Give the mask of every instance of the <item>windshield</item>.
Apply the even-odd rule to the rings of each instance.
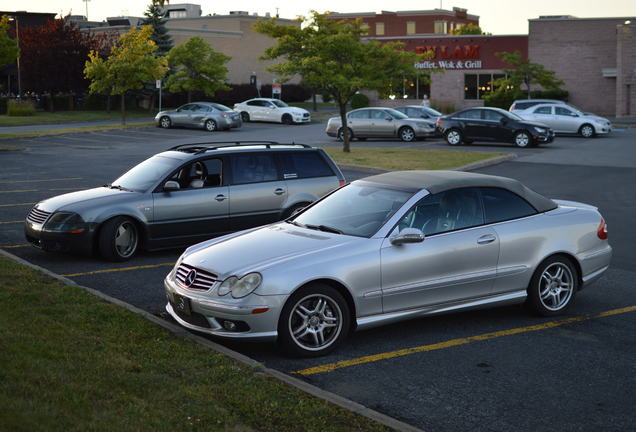
[[[382,226],[414,193],[391,189],[379,185],[359,184],[354,183],[340,189],[295,218],[291,223],[309,228],[355,236],[370,237],[378,231]]]
[[[231,111],[231,109],[223,105],[215,103],[211,103],[209,104],[218,110],[221,111]]]
[[[518,115],[512,112],[507,111],[502,109],[497,109],[497,112],[499,112],[505,116],[511,119],[518,120],[518,121],[522,121],[525,120]]]
[[[432,116],[436,116],[438,117],[443,115],[442,113],[434,109],[429,107],[430,108],[424,108],[424,109],[428,114]]]
[[[274,99],[272,101],[277,107],[284,108],[289,106],[285,103],[279,100]]]
[[[169,174],[181,161],[163,156],[155,156],[137,165],[128,171],[113,182],[111,186],[118,186],[138,192],[144,192],[154,185],[160,180]]]
[[[394,109],[386,109],[387,112],[395,119],[405,119],[409,117],[405,114],[401,112]]]

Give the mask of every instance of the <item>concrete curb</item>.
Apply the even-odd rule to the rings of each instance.
[[[267,368],[263,364],[244,355],[188,331],[184,328],[158,317],[132,305],[91,288],[78,284],[72,280],[54,273],[47,269],[31,263],[4,250],[0,249],[0,255],[41,272],[67,285],[80,288],[110,303],[117,305],[142,316],[149,321],[169,331],[175,335],[189,339],[208,349],[225,355],[247,366],[255,368],[260,372],[284,382],[306,393],[377,422],[397,431],[410,432],[423,432],[422,430],[364,406],[358,403],[320,388],[294,377],[273,369]]]
[[[454,171],[468,171],[481,168],[499,164],[516,158],[519,156],[514,153],[510,153],[501,156],[488,159],[472,163],[452,169]],[[391,170],[375,167],[347,164],[338,164],[338,167],[342,169],[355,170],[368,172],[370,174],[380,174],[392,171]]]

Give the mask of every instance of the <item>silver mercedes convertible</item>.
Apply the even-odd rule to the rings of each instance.
[[[512,179],[470,173],[446,171],[406,171],[375,175],[342,187],[282,222],[221,237],[188,247],[164,281],[168,302],[165,309],[184,327],[217,336],[239,339],[276,339],[292,356],[322,356],[337,346],[352,331],[406,319],[473,308],[525,302],[538,314],[548,316],[565,312],[577,292],[601,276],[609,266],[612,250],[608,242],[606,223],[595,207],[582,203],[548,199]]]

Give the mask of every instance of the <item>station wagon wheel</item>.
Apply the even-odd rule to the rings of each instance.
[[[169,117],[167,116],[162,116],[160,119],[160,126],[163,128],[167,129],[171,127],[171,121]]]
[[[340,141],[344,141],[344,129],[342,128],[341,127],[338,131],[337,136],[337,140]],[[349,138],[350,142],[354,137],[353,132],[351,128],[348,128],[349,134]]]
[[[515,134],[514,138],[514,142],[517,147],[525,148],[526,147],[530,146],[532,143],[532,139],[530,135],[525,131],[520,131]]]
[[[541,315],[548,316],[556,315],[562,313],[570,305],[575,294],[578,288],[578,274],[570,260],[564,257],[557,256],[544,261],[537,269],[530,283],[528,290],[528,303],[534,311]]]
[[[450,129],[446,134],[446,140],[448,144],[454,146],[458,145],[462,142],[463,136],[462,138],[462,133],[457,129]]]
[[[248,122],[250,121],[250,117],[249,113],[245,112],[241,112],[241,118],[243,122]]]
[[[284,114],[281,119],[281,122],[284,124],[289,125],[293,124],[293,120],[291,115],[287,114]]]
[[[407,126],[403,127],[399,130],[399,136],[402,141],[406,142],[410,142],[414,140],[415,138],[415,134],[412,128]]]
[[[590,138],[594,136],[595,134],[595,130],[593,126],[589,124],[585,124],[580,127],[579,132],[580,135],[585,138]]]
[[[298,291],[291,296],[286,303],[281,313],[278,328],[279,341],[284,349],[289,353],[296,356],[313,357],[324,355],[334,349],[348,334],[350,326],[350,318],[348,305],[340,293],[335,289],[327,285],[319,284],[313,284]]]
[[[139,232],[137,226],[130,218],[119,216],[106,221],[102,226],[99,232],[98,241],[98,247],[101,254],[104,258],[113,261],[124,261],[129,259],[136,253],[139,243]]]
[[[216,130],[217,129],[217,125],[215,121],[213,120],[207,120],[204,125],[204,126],[207,131],[212,132]]]

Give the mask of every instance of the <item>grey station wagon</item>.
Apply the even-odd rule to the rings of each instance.
[[[99,251],[107,260],[122,261],[131,258],[140,247],[149,250],[188,245],[216,236],[284,219],[331,191],[345,184],[343,174],[323,150],[300,144],[281,144],[273,142],[242,142],[180,145],[158,154],[135,166],[112,183],[101,187],[56,196],[37,203],[27,216],[25,223],[25,236],[30,243],[48,251],[72,251],[88,254]]]

